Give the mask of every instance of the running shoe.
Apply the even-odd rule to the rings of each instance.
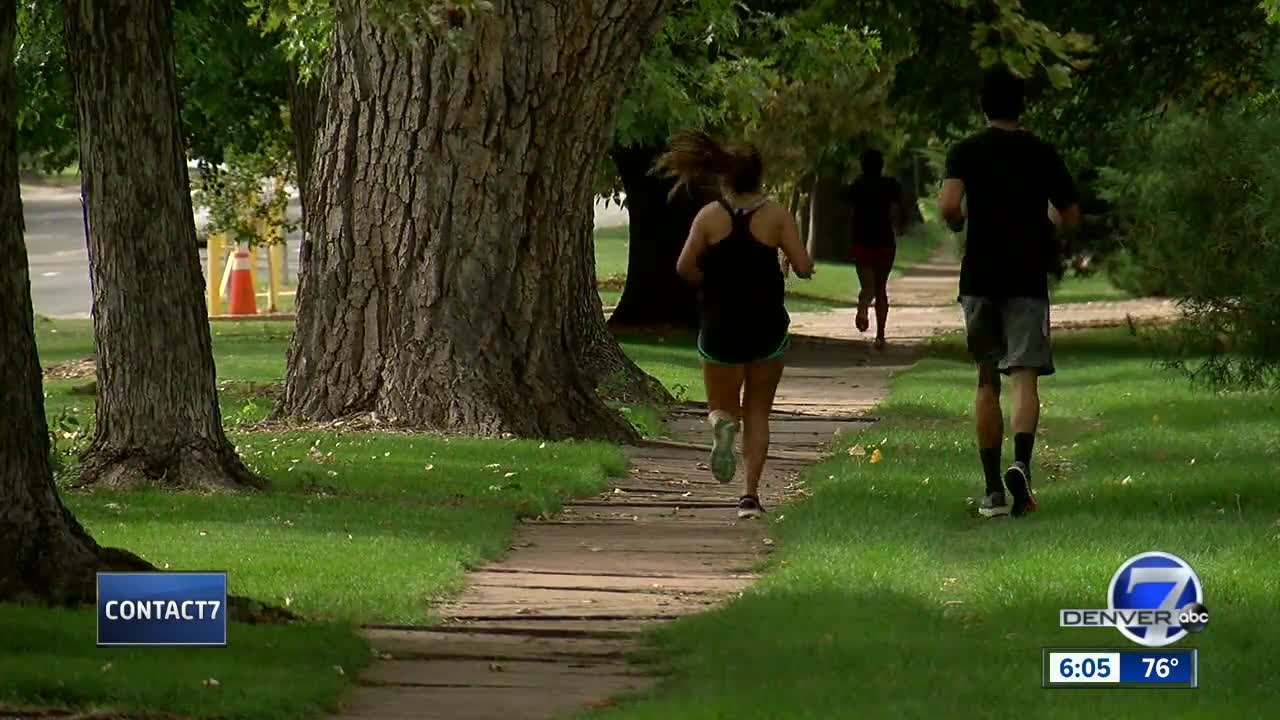
[[[710,458],[710,464],[713,476],[721,483],[728,483],[733,479],[736,471],[735,441],[738,428],[736,420],[726,414],[721,414],[713,418],[713,443]]]
[[[855,326],[859,332],[865,332],[870,328],[870,323],[868,311],[868,307],[860,304],[857,309],[857,312],[855,318]]]
[[[978,508],[978,512],[982,517],[991,518],[1007,516],[1011,513],[1011,508],[1007,501],[1004,492],[994,492],[986,495],[979,503]]]
[[[743,495],[738,502],[738,518],[743,519],[756,518],[764,515],[766,511],[756,496],[752,495]]]
[[[1015,462],[1006,472],[1004,476],[1004,483],[1012,495],[1011,514],[1016,517],[1036,510],[1036,503],[1030,487],[1028,468],[1020,462]]]

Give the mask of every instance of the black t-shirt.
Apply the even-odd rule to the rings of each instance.
[[[1047,274],[1055,258],[1054,227],[1047,215],[1049,202],[1062,211],[1076,203],[1078,197],[1071,177],[1058,151],[1029,131],[988,128],[954,145],[946,156],[945,177],[963,181],[967,211],[965,246],[961,266],[960,295],[1048,298]]]
[[[862,176],[846,189],[845,195],[852,211],[852,243],[864,246],[894,246],[896,242],[892,214],[892,205],[901,205],[903,193],[900,183],[894,178],[885,176],[873,177]]]

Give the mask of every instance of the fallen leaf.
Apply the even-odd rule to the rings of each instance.
[[[855,445],[849,448],[848,453],[851,456],[862,456],[866,455],[866,450],[860,445]]]
[[[505,669],[503,667],[500,663],[494,662],[489,663],[489,671],[494,672],[501,672]]]
[[[434,465],[432,464],[427,464],[424,469],[426,471],[430,471],[434,469]]]
[[[100,670],[103,672],[109,672],[113,667],[112,662],[108,662],[101,666]]]
[[[882,459],[882,454],[879,448],[875,448],[871,454],[870,458],[870,462],[874,464],[879,463]]]
[[[514,476],[518,473],[514,472],[509,472],[505,473],[504,478],[509,478]]]
[[[1132,482],[1132,476],[1126,476],[1121,482],[1122,485],[1130,485]]]
[[[333,668],[336,673],[341,676],[345,675],[345,672],[342,666],[338,665],[333,666]]]
[[[764,545],[771,546],[774,544],[774,540],[770,538],[764,538],[762,542],[763,542]]]
[[[211,688],[215,688],[220,687],[220,683],[217,679],[213,678],[208,678],[202,682],[203,686]]]

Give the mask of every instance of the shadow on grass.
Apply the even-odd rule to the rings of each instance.
[[[783,719],[852,717],[867,718],[1021,718],[1031,706],[1036,718],[1075,720],[1085,717],[1137,718],[1153,712],[1179,718],[1262,716],[1275,697],[1267,685],[1280,663],[1274,656],[1264,659],[1265,647],[1252,628],[1268,618],[1256,610],[1238,614],[1196,639],[1208,666],[1201,671],[1201,688],[1192,694],[1157,690],[1057,692],[1048,697],[1042,687],[1042,647],[1130,645],[1114,629],[1078,630],[1057,628],[1058,608],[1093,606],[1103,594],[1111,568],[1070,569],[1061,585],[1018,594],[1017,599],[976,597],[965,591],[966,578],[946,577],[942,568],[911,563],[876,580],[846,585],[848,574],[837,571],[823,581],[784,588],[778,581],[737,601],[720,612],[678,621],[660,631],[660,638],[670,653],[653,659],[672,673],[656,695],[623,702],[616,710],[584,716],[632,719],[762,717]],[[915,573],[930,580],[931,590],[916,587]],[[754,692],[742,692],[743,678],[749,678]],[[857,564],[857,554],[840,554],[839,558]]]

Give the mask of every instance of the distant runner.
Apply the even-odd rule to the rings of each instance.
[[[969,351],[979,367],[975,405],[977,439],[987,487],[978,511],[985,517],[1018,516],[1037,508],[1030,484],[1032,454],[1039,417],[1038,377],[1055,373],[1050,338],[1048,275],[1056,261],[1053,213],[1046,213],[1047,205],[1055,209],[1061,227],[1074,228],[1079,224],[1078,196],[1066,165],[1055,149],[1018,124],[1025,103],[1023,81],[1004,68],[987,72],[979,99],[990,126],[953,146],[947,157],[939,208],[948,225],[958,233],[968,223],[959,287]],[[1000,476],[1003,423],[999,397],[1001,373],[1011,375],[1014,392],[1013,421],[1015,462]]]
[[[875,346],[881,350],[885,344],[885,332],[889,306],[887,284],[895,259],[897,237],[901,235],[905,221],[903,190],[898,180],[883,175],[884,158],[879,151],[871,149],[864,152],[861,158],[861,176],[847,189],[846,196],[852,210],[852,240],[851,255],[856,266],[860,287],[855,325],[861,333],[869,328],[868,308],[874,300],[877,322]]]
[[[736,472],[735,441],[740,416],[743,421],[746,489],[737,506],[740,519],[763,515],[758,489],[769,447],[769,417],[789,344],[789,316],[784,307],[784,278],[777,254],[780,248],[799,278],[810,278],[814,265],[802,243],[792,214],[762,194],[763,162],[754,147],[725,148],[705,133],[684,133],[673,138],[668,152],[658,159],[657,168],[678,181],[676,186],[718,184],[722,199],[704,206],[695,218],[676,267],[681,276],[701,289],[701,330],[698,338],[714,440],[710,461],[713,476],[721,483],[731,482]]]

